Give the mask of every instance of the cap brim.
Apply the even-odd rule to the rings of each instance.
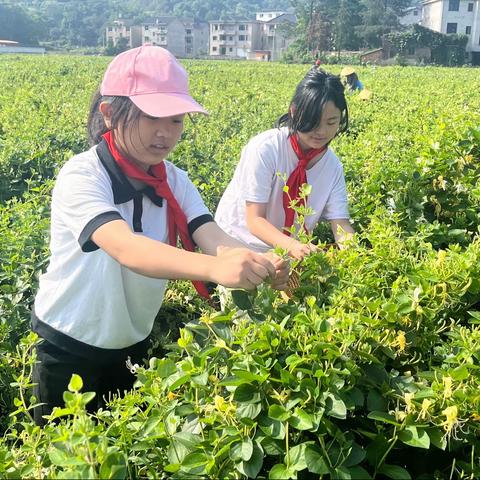
[[[200,113],[208,115],[208,112],[199,104],[189,96],[184,94],[166,93],[154,93],[150,94],[146,94],[130,96],[131,101],[141,110],[146,114],[155,117],[166,117],[189,113]]]

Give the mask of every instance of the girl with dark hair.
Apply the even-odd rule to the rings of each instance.
[[[278,257],[261,255],[248,250],[218,227],[186,173],[165,159],[181,137],[185,113],[207,113],[189,94],[187,73],[173,55],[161,47],[144,46],[121,53],[109,65],[99,91],[93,100],[89,121],[89,137],[93,148],[70,159],[60,170],[52,195],[50,261],[47,271],[42,275],[32,314],[32,328],[43,340],[37,347],[37,363],[34,369],[34,394],[38,403],[34,410],[35,422],[41,425],[54,407],[63,405],[63,395],[74,372],[82,377],[85,391],[96,392],[96,400],[88,405],[92,411],[103,404],[105,396],[132,388],[135,379],[125,362],[140,363],[146,355],[154,320],[161,305],[168,279],[189,279],[201,295],[209,297],[204,281],[232,287],[251,289],[269,278],[274,288],[284,288],[288,278],[288,266]],[[177,248],[177,235],[184,248]],[[203,253],[194,252],[195,243]]]
[[[305,244],[291,236],[297,226],[292,201],[301,206],[305,203],[299,195],[301,185],[307,183],[313,187],[307,199],[307,205],[315,213],[306,217],[304,227],[311,232],[320,220],[329,220],[337,244],[342,245],[346,237],[354,234],[349,218],[346,189],[342,165],[330,147],[330,142],[348,128],[348,110],[340,77],[328,73],[317,67],[313,67],[298,85],[290,104],[288,112],[279,118],[275,128],[262,133],[251,139],[242,151],[241,158],[233,177],[219,203],[215,218],[221,228],[250,248],[262,253],[276,246],[286,249],[292,258],[301,259],[316,247],[312,244]]]

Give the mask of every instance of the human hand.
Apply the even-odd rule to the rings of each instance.
[[[239,288],[251,290],[268,278],[275,279],[276,275],[276,268],[268,258],[263,255],[244,248],[233,248],[223,251],[215,258],[216,264],[215,270],[212,274],[212,280],[217,283],[226,287],[233,288]]]
[[[271,281],[271,287],[278,290],[282,290],[286,289],[289,279],[290,264],[288,260],[286,260],[272,252],[268,252],[263,255],[274,265],[275,269],[275,277]]]
[[[311,253],[317,250],[317,246],[311,243],[305,244],[300,242],[296,240],[292,240],[292,244],[288,248],[288,254],[292,257],[297,260],[302,260],[306,256]]]

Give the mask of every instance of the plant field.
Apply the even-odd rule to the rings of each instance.
[[[216,312],[195,296],[187,284],[173,282],[154,328],[158,339],[148,363],[137,367],[137,388],[93,417],[84,410],[91,396],[82,390],[81,378],[74,377],[65,396],[66,405],[44,429],[34,426],[30,418],[32,349],[36,339],[29,331],[29,311],[36,289],[37,277],[48,261],[49,196],[57,169],[71,156],[87,148],[85,126],[90,99],[110,59],[48,56],[42,58],[0,56],[0,415],[0,478],[132,478],[409,479],[476,479],[480,474],[480,71],[466,68],[358,67],[359,78],[374,95],[368,102],[349,96],[350,130],[331,145],[344,163],[352,218],[358,234],[347,250],[325,249],[308,257],[299,270],[300,286],[289,300],[265,287],[254,293],[236,292],[236,305],[250,314],[239,319],[234,311]],[[294,88],[309,67],[303,65],[186,61],[194,97],[208,109],[211,115],[187,121],[184,137],[170,159],[190,173],[212,211],[231,177],[243,145],[253,135],[269,127],[286,110]],[[321,244],[332,240],[322,225],[315,232]],[[342,66],[329,66],[330,71],[339,72]]]

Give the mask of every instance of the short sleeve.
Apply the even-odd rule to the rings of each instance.
[[[195,186],[185,173],[185,189],[182,201],[180,205],[186,217],[189,224],[194,224],[198,227],[196,220],[200,218],[210,221],[212,221],[213,217],[203,201],[200,194]]]
[[[266,143],[260,144],[257,137],[256,141],[249,142],[244,148],[242,152],[239,168],[237,172],[239,189],[245,201],[260,203],[267,203],[269,202],[275,175],[276,175],[275,166],[275,154],[273,151],[273,146]]]
[[[347,219],[349,218],[348,202],[345,179],[343,172],[343,168],[339,168],[333,187],[323,210],[322,214],[322,218],[326,220]]]
[[[59,175],[52,194],[52,222],[69,230],[78,241],[83,251],[90,251],[97,248],[90,239],[94,231],[102,225],[110,221],[122,218],[113,201],[113,194],[110,182],[100,171],[89,171],[87,164],[83,168],[76,166],[71,168],[67,164],[62,170]]]

